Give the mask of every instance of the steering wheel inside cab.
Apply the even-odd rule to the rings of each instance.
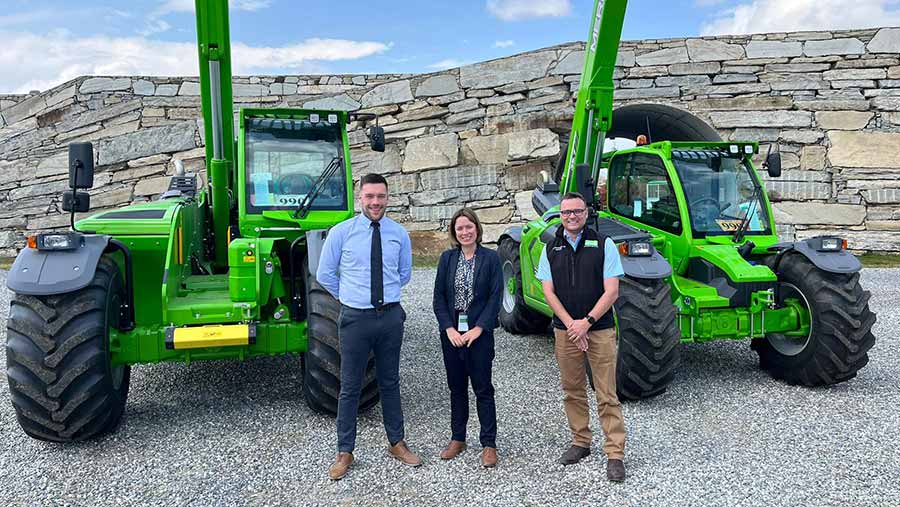
[[[719,217],[722,211],[729,206],[725,202],[725,208],[721,207],[719,201],[715,198],[707,196],[692,201],[689,206],[692,218],[696,226],[701,225],[705,227],[712,226]]]
[[[304,195],[312,191],[315,183],[313,179],[308,175],[297,173],[290,173],[278,177],[275,183],[275,193],[279,195]]]

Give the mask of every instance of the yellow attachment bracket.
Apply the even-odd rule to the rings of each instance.
[[[170,327],[166,329],[166,348],[172,350],[236,346],[244,346],[256,343],[256,324],[228,325],[216,325],[185,327]]]

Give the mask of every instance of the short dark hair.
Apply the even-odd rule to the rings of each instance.
[[[582,202],[586,204],[586,200],[584,196],[580,193],[576,192],[568,192],[563,195],[561,201],[574,199],[578,199],[582,200]]]
[[[454,246],[461,246],[456,236],[455,229],[455,224],[460,217],[465,217],[475,224],[477,233],[476,240],[476,244],[481,244],[483,235],[483,228],[474,210],[470,208],[464,207],[457,211],[452,217],[449,228],[449,234],[451,242]]]
[[[386,188],[388,188],[388,184],[386,179],[382,175],[375,173],[368,173],[360,178],[360,188],[366,184],[384,184]]]

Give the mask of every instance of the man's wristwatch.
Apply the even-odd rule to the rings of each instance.
[[[592,325],[594,325],[596,323],[596,319],[592,316],[589,313],[586,317],[586,320]]]

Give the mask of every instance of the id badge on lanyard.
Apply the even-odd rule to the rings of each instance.
[[[469,330],[468,317],[467,312],[461,312],[458,318],[458,322],[457,331],[461,333],[465,333]],[[474,257],[473,259],[473,263],[471,268],[474,273]],[[473,285],[475,280],[472,280]]]
[[[468,317],[466,313],[461,313],[459,314],[457,331],[461,333],[465,333],[469,330]]]

